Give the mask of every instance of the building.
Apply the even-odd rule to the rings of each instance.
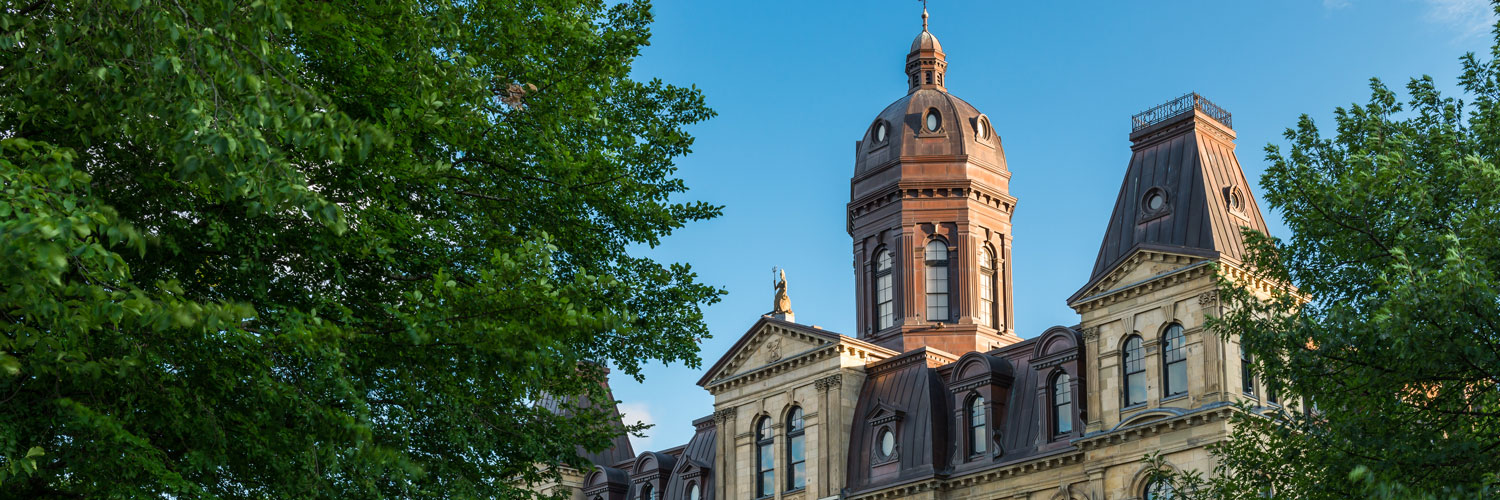
[[[1145,454],[1159,451],[1171,466],[1208,471],[1214,466],[1205,446],[1225,437],[1234,403],[1276,404],[1245,372],[1236,339],[1220,338],[1203,328],[1205,316],[1219,313],[1216,277],[1244,280],[1241,229],[1267,230],[1236,157],[1231,115],[1194,93],[1133,116],[1131,157],[1088,281],[1066,301],[1081,316],[1076,326],[1055,326],[1024,340],[1014,331],[1011,248],[1014,199],[1002,141],[986,115],[946,90],[946,56],[923,13],[923,29],[910,46],[904,67],[910,91],[876,114],[857,143],[847,216],[855,270],[857,331],[846,335],[796,323],[783,287],[779,287],[774,311],[758,319],[698,383],[715,397],[690,442],[668,450],[634,453],[627,441],[592,457],[594,470],[574,472],[562,485],[586,500],[1055,499],[1130,499],[1147,497]]]

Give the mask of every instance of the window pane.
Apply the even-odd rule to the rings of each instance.
[[[993,327],[993,315],[992,313],[994,304],[993,275],[988,272],[982,272],[980,279],[980,298],[979,323],[983,325]]]
[[[1166,373],[1167,377],[1167,391],[1169,395],[1183,394],[1187,392],[1187,373],[1185,361],[1177,361],[1167,365]]]
[[[1056,410],[1056,429],[1059,434],[1071,432],[1072,428],[1071,409],[1071,403],[1060,403]]]
[[[972,448],[973,454],[983,454],[986,450],[987,440],[985,434],[985,428],[982,424],[971,428],[970,442],[972,443]]]
[[[893,292],[892,288],[893,278],[891,274],[887,273],[877,277],[877,296],[878,328],[883,329],[892,326],[894,322]]]
[[[770,471],[761,472],[760,479],[759,497],[768,497],[773,495],[774,491],[774,473]]]
[[[805,462],[799,462],[794,464],[791,470],[791,480],[790,489],[805,488],[806,481]]]
[[[799,406],[789,411],[788,419],[787,432],[790,433],[796,432],[802,430],[804,425],[803,418],[803,413]]]
[[[890,252],[886,250],[882,250],[877,257],[877,262],[876,271],[883,271],[890,270],[892,265],[892,257]]]
[[[774,469],[774,455],[770,444],[761,445],[759,449],[759,457],[760,467],[762,471],[768,471]]]
[[[790,438],[789,453],[789,460],[794,463],[800,462],[805,459],[804,442],[804,437],[800,435]]]
[[[1127,406],[1146,402],[1146,395],[1147,391],[1145,383],[1145,375],[1142,371],[1127,375]]]

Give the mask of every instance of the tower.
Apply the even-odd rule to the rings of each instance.
[[[947,61],[939,41],[927,30],[927,12],[923,11],[923,29],[912,42],[905,64],[909,92],[882,110],[856,143],[855,166],[848,209],[848,231],[853,239],[858,337],[903,352],[925,346],[956,353],[987,349],[1020,341],[1014,333],[1011,285],[1011,217],[1017,200],[1008,194],[1009,175],[1001,142],[988,117],[946,90]]]

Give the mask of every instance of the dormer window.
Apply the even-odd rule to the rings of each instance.
[[[926,115],[925,122],[926,130],[930,132],[935,132],[940,128],[941,122],[941,118],[939,112],[935,109],[930,109]]]
[[[989,140],[992,132],[990,124],[986,117],[981,116],[977,121],[976,132],[977,130],[977,136],[979,140]]]
[[[887,128],[884,122],[881,122],[876,125],[874,136],[876,142],[883,142],[886,140],[887,132]]]

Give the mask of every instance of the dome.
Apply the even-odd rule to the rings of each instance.
[[[932,50],[941,52],[942,48],[937,38],[928,31],[924,30],[913,40],[910,49],[911,53],[921,50]]]
[[[932,88],[919,88],[889,105],[872,121],[858,145],[856,156],[855,177],[894,163],[903,157],[924,156],[954,156],[965,155],[973,162],[999,170],[1006,168],[1001,141],[991,125],[989,118],[967,102],[945,91]]]

